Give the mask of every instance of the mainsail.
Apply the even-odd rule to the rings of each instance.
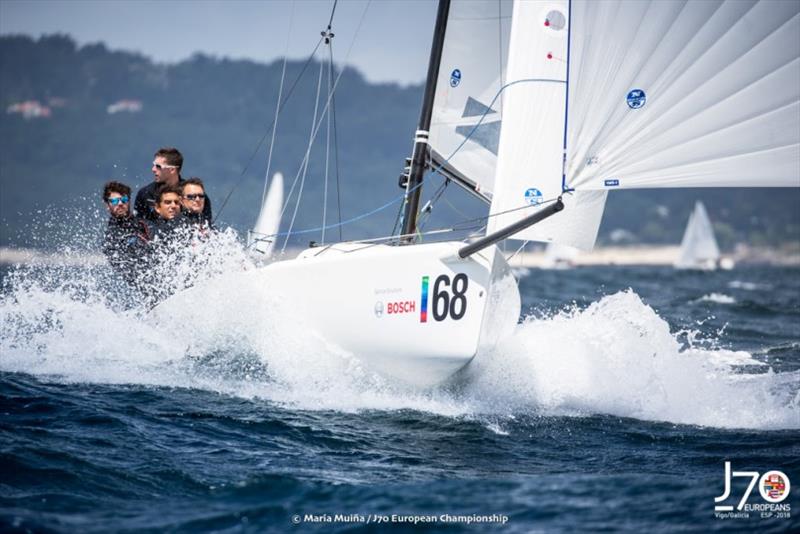
[[[710,0],[702,2],[644,0],[544,1],[515,1],[510,39],[501,132],[490,229],[508,225],[532,213],[538,205],[563,194],[566,208],[561,214],[517,234],[513,238],[555,241],[585,249],[594,243],[606,192],[613,189],[663,187],[695,187],[800,186],[800,2]]]
[[[518,10],[514,14],[517,35],[524,40],[532,35],[527,25],[529,15],[521,11],[525,4],[515,6],[512,0],[472,0],[451,2],[430,127],[430,146],[434,168],[440,168],[461,185],[490,202],[498,188],[495,184],[501,126],[504,118],[504,99],[517,97],[522,87],[505,88],[508,67],[519,80],[530,74],[521,72],[531,68],[529,42],[521,43],[519,37],[514,48],[515,56],[509,59],[509,44],[512,22],[512,8]],[[567,242],[584,249],[590,249],[593,245],[605,205],[606,192],[579,192],[564,200],[569,208],[556,223],[545,221],[529,230],[525,240],[554,241],[553,234],[562,238],[568,234],[574,237]],[[541,169],[551,166],[561,169],[562,123],[543,120],[537,116],[550,108],[526,106],[531,113],[514,112],[505,128],[507,132],[529,121],[543,125],[536,141],[506,133],[507,139],[514,139],[526,149],[536,145],[537,151],[531,151],[532,159],[521,164]],[[513,215],[509,217],[494,216],[490,219],[489,231],[513,222],[517,219]],[[543,190],[554,199],[562,192],[561,180],[550,187],[537,190],[540,199]],[[554,101],[564,109],[564,87],[552,88],[557,94]],[[556,125],[555,130],[544,125]]]
[[[710,220],[702,202],[697,201],[694,209],[690,216],[681,244],[679,259],[675,262],[675,267],[685,269],[715,269],[720,257],[720,253]]]
[[[502,89],[508,48],[512,2],[508,0],[475,0],[450,3],[446,33],[442,52],[431,121],[429,142],[435,167],[440,166],[461,185],[487,199],[491,198],[493,187],[503,105]]]

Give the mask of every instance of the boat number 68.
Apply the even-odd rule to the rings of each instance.
[[[441,321],[445,319],[449,316],[454,320],[460,320],[465,314],[467,305],[466,292],[468,285],[468,276],[462,272],[453,277],[451,286],[451,278],[447,275],[440,275],[434,282],[432,298],[432,306],[433,316],[436,321]]]

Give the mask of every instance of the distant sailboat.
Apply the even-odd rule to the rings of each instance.
[[[281,173],[274,173],[267,193],[263,200],[260,212],[254,227],[248,234],[248,250],[256,259],[267,260],[271,255],[279,229],[283,202],[283,177]]]
[[[573,247],[554,242],[548,244],[542,266],[542,268],[549,269],[569,269],[575,266],[575,260],[580,250]]]
[[[694,209],[690,216],[681,244],[679,259],[675,263],[675,267],[679,269],[714,270],[721,266],[725,268],[732,268],[732,263],[727,259],[722,263],[719,249],[709,217],[702,202],[697,201]]]

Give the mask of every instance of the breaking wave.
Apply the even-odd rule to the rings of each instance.
[[[413,390],[380,377],[363,366],[357,358],[311,332],[293,313],[292,303],[267,283],[254,288],[246,273],[256,268],[232,234],[223,234],[202,249],[203,262],[193,262],[181,276],[192,276],[195,298],[184,305],[153,313],[121,303],[118,297],[130,289],[110,283],[107,270],[18,267],[5,277],[0,302],[0,371],[28,373],[53,381],[195,388],[251,399],[261,399],[301,409],[350,411],[415,409],[452,417],[478,418],[496,425],[497,417],[607,414],[649,420],[717,427],[770,429],[800,428],[799,373],[777,373],[748,353],[695,342],[695,334],[670,331],[669,324],[630,290],[604,297],[583,309],[573,307],[548,317],[528,317],[492,350],[478,355],[456,382],[427,391]]]
[[[711,302],[719,304],[736,304],[736,299],[728,295],[723,294],[714,292],[714,293],[707,294],[696,300],[699,302]]]
[[[800,428],[800,398],[797,387],[800,377],[798,372],[775,373],[747,352],[697,346],[684,347],[665,321],[630,290],[605,297],[582,310],[568,310],[546,319],[529,318],[491,354],[475,361],[473,398],[490,406],[537,407],[546,414],[577,414],[602,413],[648,420],[731,428]],[[765,371],[757,374],[742,372],[748,366]]]
[[[748,291],[767,290],[772,289],[772,286],[769,284],[757,283],[737,280],[733,280],[728,283],[728,287],[735,289],[739,289]]]

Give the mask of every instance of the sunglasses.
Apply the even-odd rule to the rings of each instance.
[[[128,196],[121,196],[123,197],[108,198],[107,201],[110,205],[115,206],[119,204],[119,203],[126,204],[130,201]]]
[[[160,204],[166,205],[170,205],[175,204],[175,205],[179,204],[179,200],[165,199],[160,202]]]
[[[153,167],[154,167],[158,170],[169,169],[173,169],[178,168],[178,167],[174,165],[170,165],[160,164],[153,162]]]
[[[182,197],[191,201],[202,200],[206,198],[206,194],[187,194]]]

